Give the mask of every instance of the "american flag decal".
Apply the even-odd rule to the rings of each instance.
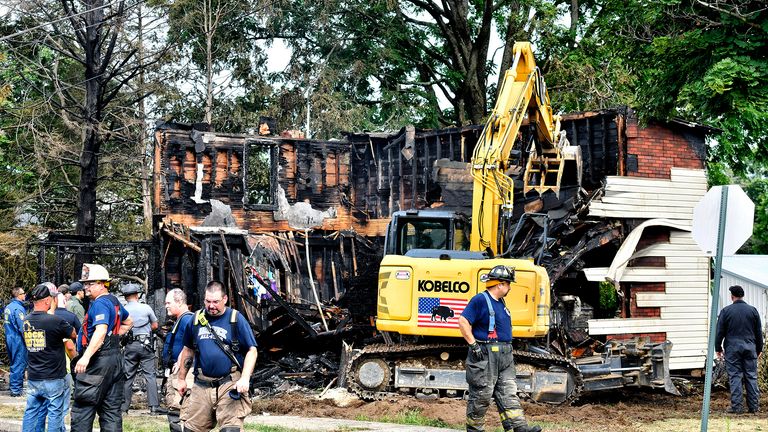
[[[420,297],[418,300],[418,327],[458,328],[458,319],[469,301],[466,299],[442,298],[430,297]]]

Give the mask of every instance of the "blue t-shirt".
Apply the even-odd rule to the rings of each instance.
[[[205,327],[199,324],[195,325],[194,318],[189,324],[184,334],[184,346],[194,350],[193,340],[197,339],[197,351],[195,355],[195,375],[200,370],[205,377],[220,378],[229,374],[233,363],[217,344],[214,338]],[[242,367],[244,356],[251,347],[256,347],[256,341],[251,329],[243,315],[238,312],[236,321],[239,344],[239,350],[234,354]],[[231,346],[232,335],[230,319],[232,309],[228,307],[223,314],[217,317],[206,316],[211,327],[225,344]],[[206,354],[201,357],[200,353]]]
[[[64,308],[56,308],[53,314],[63,319],[68,323],[74,328],[75,332],[79,332],[81,327],[81,323],[75,314],[69,311]]]
[[[122,322],[129,317],[129,313],[125,309],[110,293],[99,297],[90,303],[86,318],[82,328],[78,333],[77,344],[78,353],[83,351],[82,340],[83,333],[87,328],[87,340],[90,341],[97,325],[107,324],[107,337],[113,334],[116,321],[116,304],[119,309],[119,317],[118,321]],[[110,299],[111,296],[114,300]]]
[[[503,342],[512,342],[512,336],[511,314],[502,301],[496,300],[491,296],[488,296],[484,293],[479,293],[472,298],[461,314],[472,326],[472,332],[475,339],[486,342],[489,338],[488,334],[489,330],[489,320],[490,314],[486,299],[489,297],[495,313],[495,329],[497,333],[497,340]]]
[[[170,332],[166,335],[165,342],[163,346],[162,357],[164,364],[170,366],[174,364],[183,348],[185,335],[189,325],[193,321],[194,313],[190,312],[186,312],[180,316]]]

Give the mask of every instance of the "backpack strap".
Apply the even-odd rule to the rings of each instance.
[[[234,309],[230,309],[231,311],[230,321],[231,329],[231,350],[236,353],[240,352],[240,348],[239,333],[237,323],[237,316],[238,312]]]
[[[195,329],[195,333],[193,339],[193,350],[195,354],[199,354],[198,339],[199,329],[201,325],[200,321],[200,317],[204,317],[204,309],[200,309],[194,313],[193,325]]]
[[[485,297],[489,312],[489,328],[488,332],[489,334],[494,332],[495,330],[495,312],[492,305],[491,301],[491,297],[488,291],[484,291]]]
[[[176,335],[181,322],[184,317],[193,313],[190,311],[186,311],[181,315],[180,315],[174,324],[171,330],[170,334],[171,336],[168,342],[167,358],[162,359],[167,366],[172,361],[171,357]],[[193,342],[196,344],[196,337]]]

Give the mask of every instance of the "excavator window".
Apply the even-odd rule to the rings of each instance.
[[[446,219],[444,220],[417,220],[403,221],[398,231],[398,254],[405,254],[408,250],[415,249],[448,249],[449,228],[450,220]]]

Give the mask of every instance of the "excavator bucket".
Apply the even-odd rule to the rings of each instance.
[[[532,153],[528,159],[524,174],[523,193],[527,195],[530,191],[535,191],[542,195],[549,191],[559,194],[561,187],[570,186],[580,186],[582,169],[581,150],[579,146],[565,146],[557,151],[547,152],[540,156]]]

